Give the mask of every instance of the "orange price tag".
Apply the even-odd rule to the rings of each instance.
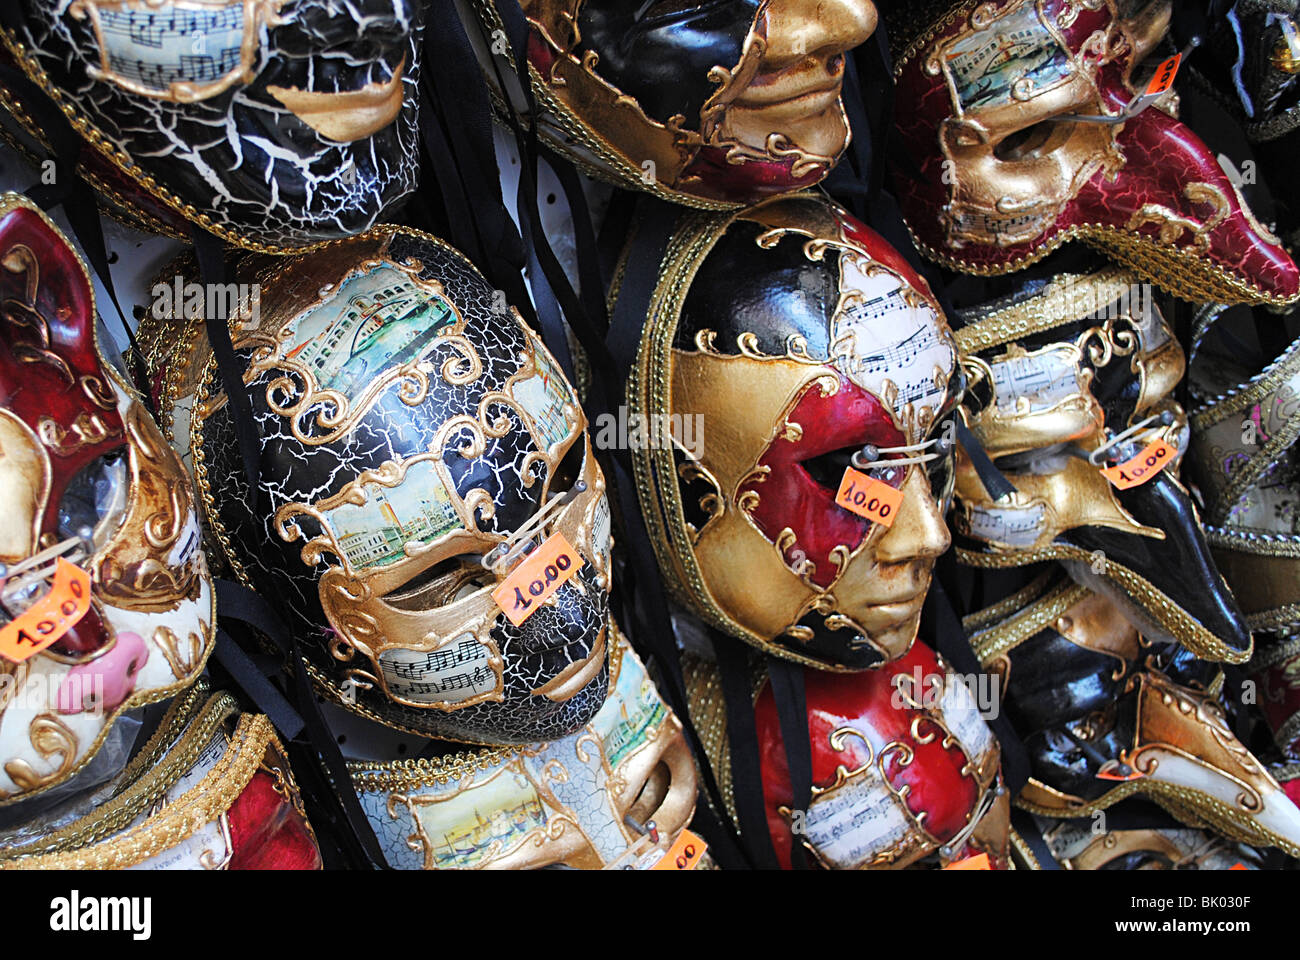
[[[888,484],[848,467],[845,472],[835,499],[837,505],[864,518],[888,527],[892,526],[903,498],[903,493]]]
[[[655,870],[674,870],[678,871],[693,870],[702,857],[707,847],[703,840],[688,830],[682,831],[667,853],[650,869]]]
[[[1152,479],[1172,461],[1176,452],[1176,448],[1162,439],[1150,444],[1134,457],[1116,466],[1103,468],[1102,472],[1113,485],[1119,489],[1127,489],[1144,483]]]
[[[581,557],[561,533],[555,532],[521,562],[493,592],[493,599],[515,626],[519,626],[543,603],[577,572],[583,562]]]
[[[1181,60],[1181,53],[1168,58],[1158,66],[1144,93],[1144,97],[1155,97],[1163,94],[1171,88],[1178,71]]]
[[[85,616],[91,605],[91,586],[89,573],[60,557],[56,561],[55,571],[50,590],[23,613],[0,630],[0,655],[12,662],[21,663],[52,644],[63,636]]]
[[[1233,866],[1228,869],[1232,870],[1248,870],[1249,868],[1243,863],[1239,861]]]
[[[987,854],[982,853],[975,856],[951,863],[942,869],[946,870],[992,870]]]

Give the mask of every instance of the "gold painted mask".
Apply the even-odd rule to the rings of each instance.
[[[235,334],[263,446],[260,492],[241,490],[231,420],[199,319],[153,318],[141,335],[174,351],[158,358],[173,439],[191,458],[215,547],[240,580],[263,593],[302,636],[314,679],[327,694],[364,716],[421,735],[477,743],[528,742],[567,735],[591,718],[603,700],[608,646],[606,623],[610,577],[610,513],[577,398],[544,346],[462,255],[432,236],[387,227],[300,258],[247,264],[241,278],[261,285],[259,322],[243,324]],[[577,572],[518,626],[509,621],[492,594],[530,549],[558,532],[576,552]]]
[[[615,628],[608,699],[583,730],[554,742],[389,764],[360,762],[349,764],[361,802],[391,866],[398,869],[536,869],[556,864],[582,869],[648,869],[661,859],[691,819],[695,808],[696,774],[680,722],[660,698],[643,665]]]
[[[1185,370],[1183,352],[1152,301],[1150,288],[1126,271],[1111,269],[1085,275],[1062,275],[1046,283],[1034,281],[1006,300],[965,311],[957,338],[970,383],[963,411],[972,432],[1016,489],[997,501],[988,494],[967,452],[959,450],[956,464],[954,528],[962,538],[957,552],[961,562],[984,567],[1014,567],[1051,559],[1066,563],[1073,576],[1121,604],[1152,637],[1177,640],[1199,656],[1239,663],[1250,655],[1250,634],[1211,557],[1192,501],[1176,474],[1187,444],[1186,416],[1169,395]],[[1173,450],[1168,466],[1146,483],[1121,491],[1100,471],[1125,462],[1157,440],[1166,440]]]
[[[800,197],[768,202],[736,216],[695,216],[679,227],[664,258],[629,390],[629,405],[649,423],[698,423],[693,444],[684,443],[682,432],[633,450],[640,499],[661,568],[679,600],[715,626],[769,652],[820,669],[866,669],[904,654],[913,642],[934,559],[950,544],[942,518],[946,457],[936,454],[942,419],[954,401],[955,350],[949,330],[926,284],[888,244],[842,210],[820,199]],[[864,519],[833,502],[853,456],[873,478],[903,494],[891,527]],[[866,446],[874,450],[870,464],[860,460]]]
[[[595,176],[692,206],[721,209],[814,185],[825,177],[849,143],[850,131],[840,96],[846,53],[868,39],[876,27],[876,10],[870,0],[724,0],[717,2],[640,2],[636,0],[524,0],[521,6],[529,22],[528,70],[542,119],[541,132],[556,149],[572,157]],[[475,2],[493,56],[504,53],[491,38],[504,36],[500,16],[489,0]],[[494,85],[497,58],[484,56],[486,73]]]

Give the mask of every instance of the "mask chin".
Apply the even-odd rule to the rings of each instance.
[[[1153,639],[1179,642],[1201,657],[1233,663],[1245,662],[1252,652],[1251,634],[1243,615],[1214,563],[1187,491],[1165,472],[1150,482],[1115,493],[1122,507],[1142,525],[1164,531],[1163,541],[1096,526],[1079,526],[1061,535],[1060,540],[1096,556],[1099,550],[1105,561],[1105,573],[1093,574],[1095,564],[1083,558],[1066,561],[1072,576],[1123,606]],[[1178,608],[1170,614],[1167,602]]]

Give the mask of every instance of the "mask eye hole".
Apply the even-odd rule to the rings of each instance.
[[[411,611],[420,611],[444,606],[492,584],[493,580],[480,564],[480,554],[462,554],[444,559],[416,575],[383,597],[384,602],[396,608]]]
[[[1069,122],[1057,122],[1048,120],[1037,123],[1011,134],[998,143],[994,148],[994,156],[1004,162],[1019,162],[1038,159],[1055,151],[1068,140],[1076,124]]]
[[[97,458],[80,471],[67,486],[60,501],[58,511],[58,536],[62,539],[78,536],[80,531],[87,527],[91,529],[96,548],[102,548],[118,530],[125,515],[127,495],[129,486],[126,450],[123,448]]]

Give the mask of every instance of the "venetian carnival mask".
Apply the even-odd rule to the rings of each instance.
[[[822,866],[829,869],[904,868],[924,860],[940,867],[986,853],[993,869],[1007,868],[1009,798],[1001,783],[998,743],[981,716],[968,686],[920,641],[901,658],[874,672],[852,676],[805,670],[808,730],[812,756],[812,800],[796,829],[787,759],[771,685],[764,676],[754,704],[767,823],[780,864],[788,868],[795,835]],[[725,711],[716,667],[705,661],[689,658],[684,662],[693,722],[699,731],[727,802],[732,803]]]
[[[981,274],[1010,273],[1038,260],[1069,239],[1083,239],[1179,297],[1220,302],[1292,302],[1300,295],[1300,274],[1279,241],[1256,220],[1208,147],[1189,129],[1156,104],[1131,116],[1125,111],[1148,86],[1135,85],[1137,64],[1156,47],[1167,27],[1171,4],[1162,0],[1125,6],[1138,8],[1124,18],[1115,0],[968,0],[951,10],[948,3],[901,4],[890,20],[891,41],[895,43],[899,134],[907,160],[894,162],[903,213],[921,251],[952,269]]]
[[[621,0],[524,0],[522,6],[531,28],[528,45],[529,71],[547,139],[595,174],[626,187],[645,190],[693,206],[726,207],[809,186],[823,179],[845,148],[851,135],[840,97],[845,53],[863,42],[875,31],[876,11],[870,0],[658,0],[649,4]],[[475,3],[488,35],[502,26],[490,3]]]
[[[0,652],[0,804],[21,800],[66,781],[90,762],[123,712],[172,696],[200,675],[213,643],[214,601],[188,478],[152,420],[101,352],[95,336],[96,308],[86,268],[59,230],[27,198],[9,193],[0,198],[0,491],[5,506],[0,532],[0,623],[7,637]]]
[[[83,171],[104,195],[172,233],[187,228],[187,219],[239,246],[283,251],[366,230],[416,187],[418,55],[423,6],[411,0],[363,0],[346,4],[308,0],[24,0],[8,15],[7,52],[36,84],[72,119],[90,147],[82,158]],[[4,103],[33,136],[40,137],[39,105],[16,102],[11,93]]]
[[[120,775],[83,800],[52,809],[18,828],[0,833],[0,869],[112,869],[175,870],[320,869],[321,858],[292,773],[270,720],[263,715],[241,714],[234,698],[226,693],[210,694],[202,681],[174,700],[154,734]]]
[[[1002,300],[958,312],[957,340],[970,385],[962,409],[972,432],[1016,490],[995,500],[988,492],[965,449],[957,453],[954,521],[960,562],[979,567],[1018,567],[1046,560],[1061,560],[1075,578],[1108,596],[1154,639],[1178,641],[1201,658],[1239,663],[1250,657],[1251,637],[1244,618],[1215,565],[1190,496],[1176,474],[1189,438],[1185,414],[1169,396],[1185,370],[1184,356],[1146,287],[1127,271],[1110,269],[1088,274],[1061,274],[1049,281],[1030,281]],[[1145,463],[1157,441],[1166,443],[1154,466]]]
[[[1300,812],[1258,760],[1233,734],[1218,703],[1209,693],[1176,684],[1159,671],[1147,653],[1145,641],[1114,604],[1067,579],[1044,578],[1009,602],[972,615],[971,644],[982,664],[1002,676],[1005,711],[1028,750],[1032,776],[1016,800],[1017,805],[1044,817],[1087,817],[1135,793],[1151,799],[1185,822],[1208,825],[1238,842],[1280,848],[1293,857],[1300,848]]]
[[[609,697],[583,730],[552,742],[386,764],[359,762],[352,764],[354,785],[390,866],[401,869],[535,869],[560,865],[580,869],[649,869],[661,860],[690,821],[695,808],[696,774],[680,722],[662,701],[640,661],[616,630],[611,655]]]
[[[190,455],[213,543],[239,579],[265,595],[302,639],[315,680],[329,696],[370,718],[425,736],[484,743],[528,742],[564,736],[583,726],[599,708],[608,685],[606,620],[610,585],[610,513],[578,400],[546,349],[463,256],[431,236],[386,227],[299,258],[273,260],[243,276],[262,286],[260,317],[234,333],[262,445],[260,491],[247,491],[229,409],[218,389],[200,320],[151,319],[146,339],[163,329],[174,353],[155,362],[162,371],[162,402],[176,443]],[[529,577],[507,605],[528,613],[516,626],[492,596],[526,553],[558,532],[568,547],[549,561],[555,592],[542,597]]]
[[[715,626],[775,655],[823,669],[866,669],[904,654],[914,639],[934,560],[951,542],[943,517],[950,462],[941,424],[960,390],[952,336],[926,284],[886,242],[847,213],[819,198],[776,199],[734,216],[697,214],[679,227],[662,265],[628,392],[629,404],[649,422],[698,420],[703,429],[693,450],[674,440],[639,445],[632,452],[647,525],[664,577],[680,601]],[[837,491],[851,463],[866,483],[886,485],[898,502],[889,523],[871,520],[836,504]]]
[[[1256,373],[1225,348],[1225,343],[1207,334],[1218,325],[1244,320],[1272,326],[1282,324],[1284,319],[1271,315],[1257,316],[1241,307],[1229,317],[1217,306],[1206,305],[1196,317],[1190,392],[1196,404],[1191,416],[1192,440],[1189,464],[1205,508],[1207,540],[1256,637],[1256,652],[1249,667],[1259,689],[1258,705],[1286,757],[1300,757],[1300,465],[1296,458],[1295,438],[1300,434],[1300,340]]]

